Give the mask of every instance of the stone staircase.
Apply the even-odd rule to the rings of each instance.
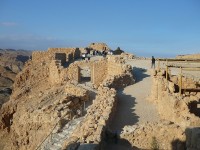
[[[60,150],[62,149],[62,145],[65,140],[65,139],[69,138],[71,134],[73,131],[77,126],[83,119],[83,117],[82,117],[72,120],[65,125],[61,130],[60,132],[55,131],[58,129],[54,129],[47,139],[45,140],[39,149],[42,150]]]

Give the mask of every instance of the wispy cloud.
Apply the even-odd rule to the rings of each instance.
[[[14,22],[0,22],[0,26],[11,27],[19,25],[18,24]]]

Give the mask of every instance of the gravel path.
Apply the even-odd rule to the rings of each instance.
[[[122,131],[122,128],[126,125],[130,125],[139,124],[149,121],[147,122],[152,122],[160,120],[158,114],[154,105],[146,99],[150,96],[152,81],[150,74],[151,70],[149,67],[150,66],[149,61],[141,60],[132,60],[134,61],[127,62],[127,63],[132,65],[135,78],[136,78],[136,83],[132,85],[128,86],[122,90],[118,92],[118,105],[115,116],[114,120],[112,122],[111,126],[111,130],[116,131]]]

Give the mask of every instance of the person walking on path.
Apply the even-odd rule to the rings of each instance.
[[[151,67],[152,68],[156,69],[155,68],[155,59],[153,55],[151,61],[152,62]]]

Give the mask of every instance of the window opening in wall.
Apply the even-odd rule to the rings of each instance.
[[[90,67],[81,67],[80,70],[80,74],[81,78],[80,76],[81,80],[80,78],[81,82],[90,82],[91,80],[91,74]]]
[[[55,53],[55,58],[56,60],[60,60],[61,62],[62,67],[64,64],[65,66],[66,60],[66,54],[64,53]]]

